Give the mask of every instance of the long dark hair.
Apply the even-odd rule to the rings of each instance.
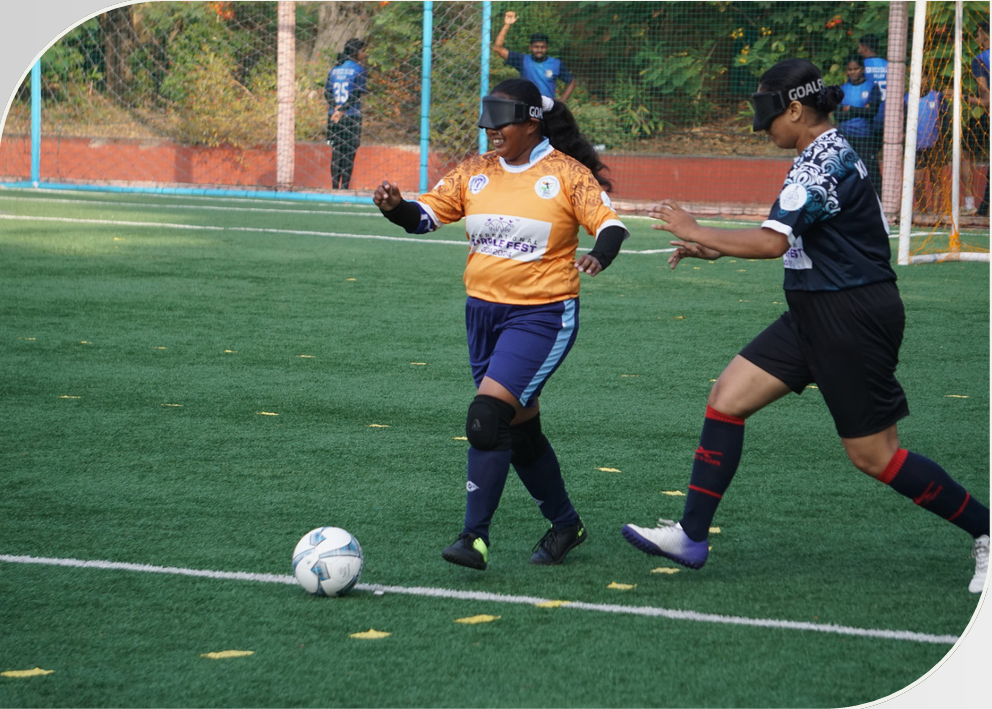
[[[811,62],[804,59],[788,59],[779,62],[766,71],[759,79],[762,92],[771,92],[782,91],[788,93],[790,90],[822,83],[821,71]],[[840,86],[823,86],[817,91],[809,92],[795,100],[816,110],[822,120],[827,120],[830,114],[844,100],[844,93]]]
[[[554,148],[577,160],[589,169],[606,192],[612,191],[612,182],[601,173],[608,170],[607,166],[600,160],[596,151],[588,139],[582,135],[573,115],[564,103],[555,100],[553,108],[549,111],[543,111],[543,119],[541,123],[542,134],[547,137]],[[499,94],[514,100],[525,102],[530,106],[543,107],[542,95],[536,85],[525,79],[509,79],[502,82],[492,89],[491,94]]]

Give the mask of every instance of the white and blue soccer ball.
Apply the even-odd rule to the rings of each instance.
[[[346,530],[335,527],[320,527],[310,531],[297,543],[293,556],[293,573],[296,579],[307,592],[320,596],[341,596],[351,591],[358,582],[363,568],[364,560],[362,549],[358,541]]]

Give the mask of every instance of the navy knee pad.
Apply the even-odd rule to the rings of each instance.
[[[475,448],[482,451],[497,450],[508,450],[511,446],[510,422],[515,415],[515,408],[510,404],[494,397],[483,395],[477,395],[469,407],[466,425],[466,435],[471,445]]]
[[[549,444],[548,440],[542,432],[540,420],[540,413],[522,424],[510,428],[512,454],[511,462],[515,465],[526,465],[532,463],[542,456]]]

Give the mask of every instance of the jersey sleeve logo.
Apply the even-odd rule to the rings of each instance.
[[[473,194],[478,194],[489,184],[489,177],[483,174],[471,176],[469,183],[469,191]]]
[[[559,194],[561,187],[559,180],[555,176],[547,175],[538,179],[535,185],[535,191],[537,195],[543,199],[552,199]]]
[[[798,183],[792,183],[785,186],[782,191],[779,198],[779,204],[782,210],[789,212],[795,211],[800,209],[806,204],[808,197],[808,193],[804,186]]]

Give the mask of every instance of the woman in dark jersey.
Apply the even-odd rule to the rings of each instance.
[[[807,60],[793,59],[778,63],[762,75],[757,93],[752,95],[755,131],[766,130],[777,147],[796,150],[798,155],[767,220],[758,228],[734,230],[702,227],[673,201],[663,201],[650,214],[665,223],[654,227],[671,232],[676,238],[670,264],[673,269],[684,258],[784,258],[784,287],[789,310],[747,345],[724,370],[710,393],[699,447],[696,451],[683,516],[678,523],[661,519],[655,529],[626,524],[622,534],[637,548],[698,570],[708,556],[707,534],[715,512],[739,465],[746,418],[792,391],[799,393],[814,382],[824,397],[849,458],[857,468],[969,533],[974,539],[975,573],[968,590],[980,594],[985,583],[989,548],[989,510],[931,460],[900,447],[896,423],[909,413],[905,395],[895,375],[906,318],[890,260],[888,225],[864,165],[844,137],[830,125],[829,115],[844,97],[840,86],[824,86],[819,69]]]

